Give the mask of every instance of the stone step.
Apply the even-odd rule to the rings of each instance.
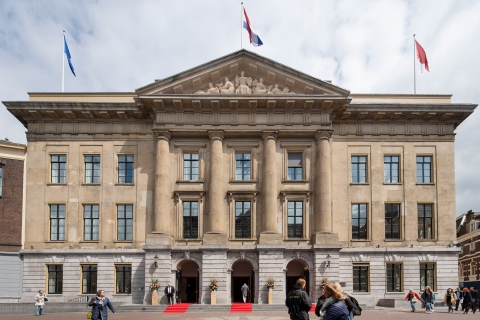
[[[130,304],[125,304],[115,308],[120,312],[158,312],[163,313],[163,312],[167,307],[167,305],[162,305],[154,306],[150,305]]]

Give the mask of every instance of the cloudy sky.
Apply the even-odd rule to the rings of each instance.
[[[73,77],[66,65],[65,92],[104,91],[132,91],[157,79],[161,79],[240,49],[240,0],[141,1],[40,1],[0,0],[0,101],[28,100],[27,92],[61,92],[63,42],[62,30],[67,31],[67,39],[77,77]],[[427,52],[431,73],[417,71],[417,93],[434,94],[453,94],[453,102],[478,104],[480,100],[480,1],[457,0],[365,1],[360,0],[340,1],[314,1],[243,0],[254,31],[262,38],[264,46],[255,48],[248,44],[244,33],[244,45],[247,49],[320,79],[328,80],[355,93],[413,93],[413,33]],[[480,170],[476,166],[480,161],[479,145],[480,135],[480,110],[476,112],[457,129],[456,146],[457,215],[471,209],[480,212]],[[25,129],[0,103],[0,139],[8,138],[13,142],[26,143]]]

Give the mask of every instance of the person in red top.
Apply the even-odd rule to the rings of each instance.
[[[410,303],[412,310],[412,312],[414,312],[416,311],[415,304],[417,301],[421,301],[422,300],[420,296],[414,291],[411,289],[410,289],[405,298],[406,301],[407,299]]]

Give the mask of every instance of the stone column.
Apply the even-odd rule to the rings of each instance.
[[[224,181],[223,144],[224,135],[222,131],[213,131],[208,133],[211,141],[210,160],[210,169],[208,199],[208,219],[206,219],[204,242],[211,243],[226,243],[226,219],[227,213],[224,207],[226,194],[226,189],[223,182]]]
[[[263,151],[264,155],[263,164],[264,164],[263,169],[262,216],[262,230],[259,241],[260,244],[277,243],[281,240],[281,236],[278,231],[277,222],[278,201],[277,184],[276,137],[277,139],[276,132],[264,132],[263,137],[264,142]]]
[[[315,218],[315,233],[313,243],[317,244],[322,243],[338,243],[338,236],[332,233],[332,212],[331,208],[332,204],[331,183],[331,156],[330,143],[331,131],[318,131],[315,136],[316,142],[317,142],[316,149],[315,183],[315,208],[314,212]]]

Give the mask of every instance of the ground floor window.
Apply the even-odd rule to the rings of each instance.
[[[82,266],[82,293],[85,294],[89,293],[92,294],[97,292],[97,266],[95,265],[84,265],[86,266]]]
[[[353,268],[353,291],[356,292],[368,292],[369,290],[369,265],[354,265]]]
[[[63,282],[63,265],[50,265],[46,268],[48,268],[48,293],[51,294],[62,294]]]
[[[131,293],[131,272],[132,270],[131,265],[116,265],[116,293]]]
[[[397,263],[395,264],[387,264],[387,292],[403,292],[402,287],[402,264]]]
[[[435,263],[421,263],[420,266],[420,289],[422,290],[427,286],[428,286],[434,291],[436,290],[435,285],[435,275],[436,271],[435,267]]]

